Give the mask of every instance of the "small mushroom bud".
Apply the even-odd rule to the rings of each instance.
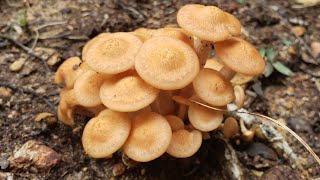
[[[237,105],[238,109],[242,108],[244,104],[245,100],[245,94],[244,90],[241,86],[237,85],[235,87],[234,85],[234,90],[235,98],[234,103]]]
[[[254,139],[255,131],[251,130],[248,130],[245,125],[243,120],[241,118],[240,121],[240,127],[242,135],[242,139],[245,141],[250,142],[248,141],[252,141],[253,137]]]
[[[228,117],[225,121],[224,123],[223,130],[224,137],[228,138],[232,138],[238,134],[239,132],[239,126],[236,119],[232,117]]]

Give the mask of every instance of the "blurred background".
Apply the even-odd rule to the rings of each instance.
[[[38,0],[0,0],[0,154],[0,180],[13,177],[20,179],[94,179],[98,178],[129,179],[231,179],[224,165],[226,159],[221,158],[226,146],[225,142],[213,138],[206,140],[197,154],[191,158],[179,159],[164,157],[152,162],[133,166],[129,168],[122,163],[121,151],[110,160],[94,160],[85,155],[81,143],[81,134],[86,120],[80,117],[75,127],[68,127],[57,121],[53,127],[46,122],[34,122],[39,113],[54,113],[59,99],[59,87],[54,84],[52,78],[59,65],[66,59],[73,56],[81,56],[81,49],[87,41],[102,32],[132,31],[140,27],[159,28],[169,24],[176,24],[176,12],[184,4],[193,3],[216,6],[238,17],[243,26],[242,38],[252,43],[264,57],[267,63],[266,73],[249,83],[246,89],[247,97],[245,105],[246,109],[272,117],[286,124],[303,138],[319,155],[320,151],[320,13],[319,0],[219,0],[211,1],[201,0],[197,1],[171,0],[158,1],[140,0],[133,1],[91,0],[60,1]],[[233,147],[240,162],[245,179],[272,179],[275,175],[281,179],[302,179],[304,174],[308,174],[312,177],[320,177],[320,169],[310,155],[296,139],[282,131],[293,150],[304,159],[302,170],[289,163],[287,158],[276,152],[266,143],[262,142],[241,143],[229,142]],[[41,168],[37,168],[23,159],[16,164],[11,164],[9,159],[15,156],[14,150],[19,148],[29,140],[33,140],[45,149],[39,152],[46,153],[47,146],[54,150],[53,154],[44,154],[44,160],[40,161]],[[45,119],[54,121],[55,117],[43,115]]]

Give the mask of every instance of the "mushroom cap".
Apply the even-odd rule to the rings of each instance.
[[[166,152],[172,156],[179,158],[185,158],[189,157],[193,155],[198,151],[201,146],[202,142],[202,136],[201,132],[197,130],[193,130],[190,132],[187,130],[182,129],[177,131],[173,132],[171,141],[169,146]]]
[[[161,115],[153,112],[145,112],[147,113],[142,113],[133,118],[132,122],[132,126],[130,134],[126,142],[123,147],[125,154],[132,159],[136,161],[143,162],[147,162],[155,159],[161,156],[165,152],[169,145],[171,140],[172,134],[171,128],[169,124],[165,118]]]
[[[75,96],[75,92],[74,89],[69,89],[63,88],[62,90],[61,88],[60,95],[60,101],[64,101],[66,104],[68,108],[73,108],[78,105],[79,105],[79,103],[76,98]]]
[[[232,117],[228,117],[225,121],[224,123],[223,130],[224,137],[228,138],[232,138],[233,137],[238,133],[239,133],[240,129],[236,119]]]
[[[72,108],[68,107],[67,103],[63,100],[60,100],[57,111],[58,119],[63,123],[70,126],[74,125],[73,112]]]
[[[193,37],[192,35],[188,33],[184,30],[180,28],[162,28],[155,31],[154,32],[152,36],[154,37],[161,36],[167,36],[175,38],[180,40],[184,42],[190,46],[191,47],[193,47]]]
[[[82,52],[82,61],[85,61],[86,55],[87,52],[89,47],[93,44],[100,38],[110,34],[111,33],[102,33],[98,35],[94,37],[94,38],[87,42],[85,46],[83,47]]]
[[[106,80],[103,84],[100,89],[100,98],[103,104],[110,109],[117,111],[124,112],[131,112],[139,110],[144,108],[153,102],[157,97],[159,93],[159,90],[151,86],[145,82],[134,72],[127,72],[120,74]]]
[[[234,102],[237,106],[238,108],[242,108],[244,104],[245,100],[245,94],[244,90],[240,85],[236,85],[235,87],[234,85],[234,90],[235,98]]]
[[[74,87],[75,98],[76,98],[80,105],[87,107],[92,107],[100,105],[102,103],[99,96],[100,88],[104,81],[107,77],[106,75],[89,70],[80,76],[76,81]]]
[[[212,105],[217,106],[224,106],[230,103],[234,100],[234,94],[232,85],[218,72],[214,70],[205,68],[203,69],[202,69],[194,80],[193,83],[194,90],[199,97],[204,101]]]
[[[191,105],[193,106],[189,106],[188,113],[189,120],[193,127],[199,130],[207,132],[210,131],[217,129],[219,127],[223,120],[223,112],[217,111],[204,107],[197,105]]]
[[[131,127],[131,122],[129,118],[127,113],[117,112],[107,109],[100,113],[97,117],[91,119],[86,125],[83,132],[82,139],[82,144],[84,149],[89,156],[96,158],[102,158],[109,157],[120,148],[125,142],[129,135]]]
[[[87,52],[85,56],[86,61],[90,67],[94,70],[98,72],[109,74],[116,74],[128,70],[134,66],[134,57],[138,52],[142,44],[142,42],[139,38],[129,33],[119,32],[118,33],[114,33],[103,36],[97,39],[93,44],[89,46]]]
[[[241,25],[239,21],[232,15],[223,11],[215,6],[207,6],[196,4],[189,4],[182,7],[178,12],[177,17],[177,21],[179,25],[188,32],[200,38],[200,39],[215,42],[224,40],[231,35],[235,35],[239,34],[241,29]]]
[[[142,45],[140,50],[136,57],[135,62],[135,68],[138,73],[143,80],[155,87],[160,89],[167,90],[171,90],[180,89],[188,85],[192,81],[199,71],[199,64],[197,56],[193,49],[188,45],[182,41],[171,37],[163,36],[155,37],[148,40]]]
[[[66,88],[70,89],[73,88],[75,82],[78,77],[83,73],[83,69],[78,66],[82,63],[81,59],[78,57],[71,57],[64,61],[59,67],[55,74],[54,79],[55,83],[60,84],[65,84]]]
[[[184,124],[182,119],[176,116],[172,115],[168,115],[164,117],[166,118],[166,119],[170,125],[171,128],[173,132],[178,131],[176,130],[184,129]]]
[[[233,37],[223,41],[215,43],[215,48],[216,54],[223,63],[231,69],[236,72],[246,75],[252,75],[250,76],[258,75],[263,73],[265,68],[265,62],[258,51],[251,44],[246,41],[239,38]]]

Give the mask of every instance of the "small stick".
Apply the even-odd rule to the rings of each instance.
[[[20,91],[21,93],[28,94],[35,96],[43,100],[49,107],[54,113],[55,111],[55,107],[48,99],[48,97],[37,93],[35,91],[27,89],[13,85],[5,81],[0,80],[0,86],[5,86],[3,87],[9,88],[16,91]]]
[[[45,67],[48,71],[51,71],[47,63],[46,64],[46,59],[45,59],[40,56],[39,56],[32,51],[32,49],[31,49],[26,46],[15,40],[9,36],[5,35],[0,35],[0,38],[6,39],[8,40],[18,47],[25,51],[29,54],[41,60],[43,63]]]

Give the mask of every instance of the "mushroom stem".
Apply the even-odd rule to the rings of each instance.
[[[222,74],[225,78],[226,80],[230,81],[236,74],[237,73],[226,66],[224,65],[222,69],[219,71],[221,75]]]
[[[205,65],[208,58],[210,52],[212,48],[212,42],[206,41],[199,38],[194,37],[194,49],[198,57],[200,66],[203,67]]]
[[[240,127],[242,134],[242,136],[243,140],[248,142],[252,140],[255,134],[255,132],[251,130],[248,130],[245,125],[243,120],[241,118],[240,120]]]

